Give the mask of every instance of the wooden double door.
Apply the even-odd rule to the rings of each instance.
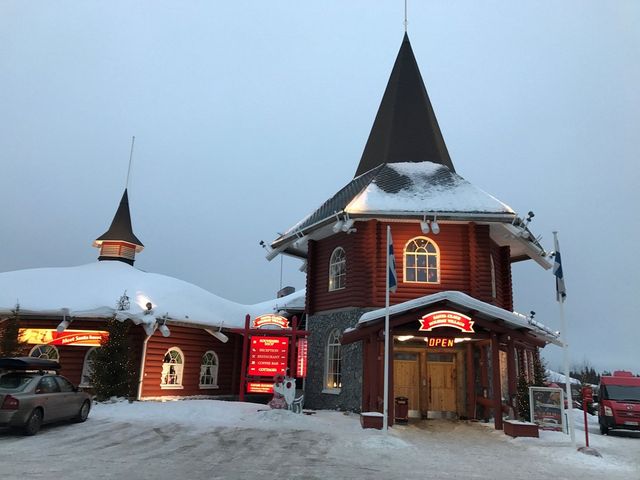
[[[425,417],[428,412],[456,412],[456,365],[454,353],[432,353],[423,351],[395,350],[393,363],[394,393],[395,397],[403,396],[408,398],[409,406],[409,416],[414,417]]]

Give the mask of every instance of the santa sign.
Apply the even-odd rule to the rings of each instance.
[[[469,316],[453,311],[437,311],[426,315],[420,319],[420,331],[431,331],[436,328],[450,327],[458,329],[463,332],[474,333],[473,325],[474,323]]]

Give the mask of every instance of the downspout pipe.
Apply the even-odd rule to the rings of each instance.
[[[138,384],[137,396],[136,400],[140,401],[142,393],[142,387],[146,360],[147,346],[149,339],[152,337],[147,335],[143,343],[142,356],[141,358],[140,369]]]

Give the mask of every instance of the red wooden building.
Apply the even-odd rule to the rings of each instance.
[[[387,253],[386,248],[386,226],[391,226],[398,282],[397,291],[391,295],[390,393],[391,419],[395,397],[406,397],[411,417],[448,416],[470,418],[495,418],[496,429],[502,426],[502,413],[513,404],[518,374],[532,378],[533,362],[539,348],[550,342],[559,343],[556,334],[529,318],[514,312],[510,264],[531,259],[547,270],[551,265],[545,252],[528,227],[532,215],[523,220],[510,207],[465,180],[456,172],[443,138],[408,39],[405,35],[355,176],[317,210],[271,243],[270,259],[281,253],[306,260],[309,345],[309,374],[305,387],[305,403],[312,408],[337,408],[382,412],[383,401],[384,315]]]
[[[84,388],[91,388],[92,355],[105,336],[106,321],[113,318],[131,323],[129,334],[138,383],[135,395],[139,399],[198,396],[237,397],[240,390],[240,369],[242,362],[242,335],[236,330],[244,326],[247,313],[253,318],[264,314],[299,315],[303,308],[303,291],[255,305],[243,305],[220,298],[201,288],[178,279],[142,271],[134,267],[135,255],[144,248],[132,230],[127,190],[125,190],[110,228],[93,243],[100,251],[98,262],[75,267],[31,269],[0,274],[0,327],[17,313],[23,339],[27,342],[22,354],[55,359],[61,363],[61,373]]]

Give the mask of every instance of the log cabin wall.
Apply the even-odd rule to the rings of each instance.
[[[169,337],[163,337],[157,330],[149,340],[147,346],[141,397],[180,396],[206,395],[208,396],[237,394],[237,383],[234,377],[241,354],[237,347],[236,334],[227,334],[229,341],[224,344],[211,335],[201,329],[169,325],[171,333]],[[183,353],[183,363],[182,388],[164,388],[160,386],[164,356],[171,347],[178,347]],[[200,371],[202,356],[211,349],[218,355],[218,388],[203,388],[199,387],[200,377]]]
[[[456,290],[512,311],[511,276],[508,247],[500,248],[491,240],[489,225],[465,224],[440,224],[440,234],[423,234],[418,222],[396,223],[391,224],[399,285],[396,293],[392,295],[390,301],[394,304],[446,290]],[[349,307],[376,308],[384,306],[385,299],[386,237],[386,226],[390,223],[374,220],[356,223],[357,232],[348,234],[342,232],[322,240],[309,242],[309,250],[307,276],[307,309],[310,314]],[[407,282],[403,281],[404,258],[403,253],[405,246],[411,239],[422,236],[431,239],[440,249],[440,282],[431,284]],[[332,252],[338,247],[343,247],[346,255],[346,288],[329,292],[329,264]],[[494,297],[492,285],[491,259],[493,259],[496,286]]]
[[[370,305],[374,287],[374,280],[376,260],[376,248],[375,221],[356,222],[357,232],[349,234],[341,232],[319,241],[309,241],[307,276],[307,310],[309,314],[346,307],[356,307]],[[346,256],[346,287],[338,290],[329,291],[329,265],[332,254],[337,247],[343,248]]]

